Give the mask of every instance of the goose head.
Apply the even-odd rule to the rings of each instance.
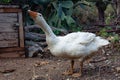
[[[45,20],[41,13],[36,12],[29,10],[28,11],[28,12],[31,17],[39,26],[45,33],[46,35],[46,40],[49,44],[53,44],[53,41],[55,44],[56,40],[55,42],[56,35],[55,35],[50,27]]]
[[[50,35],[55,36],[49,25],[48,25],[46,21],[42,15],[41,13],[36,12],[29,10],[28,11],[28,12],[31,17],[35,22],[37,24],[38,24],[41,29],[45,32],[46,36],[52,36]]]
[[[46,24],[46,22],[44,18],[41,13],[36,12],[29,10],[28,11],[28,12],[32,19],[38,24],[42,26],[44,24]]]

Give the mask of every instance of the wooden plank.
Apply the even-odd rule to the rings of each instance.
[[[20,43],[20,47],[24,47],[24,34],[23,30],[24,32],[23,28],[23,24],[22,20],[23,22],[22,16],[22,12],[20,12],[18,13],[19,17],[19,25],[20,23],[19,28],[19,37]]]
[[[6,41],[8,40],[4,41],[0,41],[0,46],[1,48],[14,47],[18,47],[18,40],[16,39],[12,40],[10,40]]]
[[[26,49],[22,47],[17,47],[15,48],[0,48],[0,54],[7,52],[11,52],[18,51],[24,51]]]
[[[21,12],[22,10],[21,9],[9,8],[2,8],[1,7],[0,12],[10,12],[8,13],[13,12],[11,13],[16,12]]]
[[[25,55],[25,52],[23,51],[16,51],[18,52],[15,51],[13,52],[8,52],[0,53],[0,59],[3,58],[16,58],[21,57],[25,57],[24,53]]]
[[[3,47],[1,48],[6,47],[18,47],[19,46],[18,43],[18,28],[14,27],[14,24],[18,22],[18,21],[17,17],[18,19],[18,14],[16,13],[0,13],[0,47]]]
[[[0,41],[8,40],[11,40],[18,39],[18,33],[12,32],[14,33],[10,33],[9,32],[5,33],[0,33]],[[0,43],[1,43],[2,42],[0,42]]]
[[[17,21],[17,15],[18,17],[17,13],[0,13],[0,23],[16,23]]]
[[[18,27],[20,26],[16,27],[15,28],[14,23],[0,23],[0,32],[3,32],[1,33],[6,32],[12,32],[10,33],[15,32],[13,33],[18,32]]]
[[[17,5],[10,5],[6,4],[2,4],[1,3],[0,8],[19,8],[19,6]]]
[[[18,23],[17,14],[18,13],[0,13],[0,32],[18,32],[15,30],[17,30],[15,26],[14,28],[14,24]]]

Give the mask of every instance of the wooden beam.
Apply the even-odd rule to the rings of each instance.
[[[17,13],[18,12],[22,12],[22,10],[21,9],[9,8],[0,8],[0,12],[10,12],[8,13],[12,12],[13,14],[13,12]]]
[[[23,24],[22,20],[23,22],[22,16],[22,12],[20,12],[18,13],[19,19],[19,35],[20,47],[24,47],[24,32],[23,28]]]
[[[120,33],[120,29],[115,29],[111,30],[107,30],[105,31],[109,33],[112,32]],[[88,29],[90,30],[82,30],[88,32],[94,32],[92,33],[99,32],[101,31],[99,30],[92,30]]]
[[[0,48],[0,55],[2,53],[9,52],[22,51],[26,50],[24,49],[26,48],[18,47],[15,47],[11,48]]]

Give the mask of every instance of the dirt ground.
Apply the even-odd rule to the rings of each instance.
[[[43,53],[45,54],[41,57],[29,58],[0,58],[0,80],[31,80],[37,76],[38,76],[38,78],[34,80],[120,80],[120,54],[119,52],[115,52],[112,48],[112,52],[111,50],[107,50],[106,53],[101,52],[103,51],[98,52],[98,56],[97,54],[93,59],[94,60],[98,60],[104,58],[102,57],[106,57],[108,59],[98,62],[94,63],[90,63],[93,65],[91,66],[85,63],[83,69],[83,75],[80,77],[73,77],[70,75],[63,75],[62,73],[68,69],[70,65],[70,61],[65,59],[63,59],[56,57],[53,56],[49,53]],[[79,70],[79,61],[76,60],[75,65],[75,72],[78,72]]]

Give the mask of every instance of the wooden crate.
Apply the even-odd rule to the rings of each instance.
[[[0,58],[2,56],[3,57],[3,56],[5,57],[9,57],[9,56],[7,56],[8,53],[11,55],[10,57],[13,55],[15,57],[15,53],[17,55],[16,57],[18,57],[22,53],[22,54],[25,54],[25,45],[24,45],[24,29],[23,29],[23,22],[22,22],[23,20],[22,20],[22,10],[21,9],[19,9],[19,6],[16,5],[0,5]],[[13,52],[14,54],[12,54]],[[5,56],[4,56],[5,53]],[[19,54],[19,53],[21,53]],[[10,53],[11,53],[11,54]]]

